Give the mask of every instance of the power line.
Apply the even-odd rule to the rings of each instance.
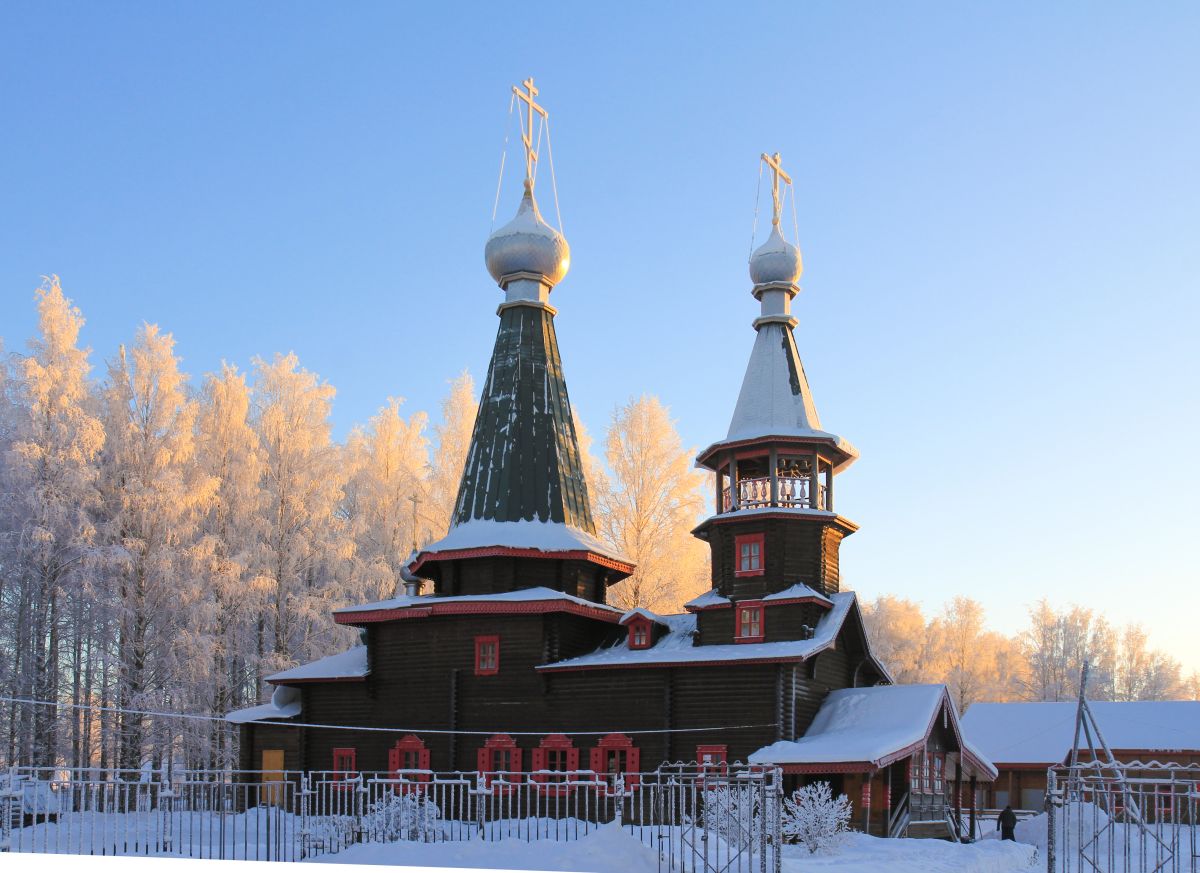
[[[632,735],[653,735],[695,733],[707,733],[737,730],[776,728],[778,723],[735,725],[719,725],[704,727],[624,730],[609,728],[601,730],[569,731],[546,730],[540,731],[478,731],[425,728],[400,728],[277,721],[256,720],[247,723],[280,726],[347,731],[437,735],[478,736],[489,737],[501,732],[510,736],[544,737],[551,733],[567,736],[601,736],[613,733]],[[90,710],[105,712],[199,721],[217,722],[226,725],[234,724],[219,716],[131,709],[118,707],[54,702],[23,698],[0,697],[0,702]]]

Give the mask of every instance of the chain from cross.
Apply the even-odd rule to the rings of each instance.
[[[773,176],[772,183],[773,212],[772,225],[779,227],[782,208],[779,185],[781,179],[788,185],[792,184],[792,178],[782,169],[780,152],[776,152],[772,157],[766,153],[761,153],[761,160],[771,168]]]
[[[544,119],[548,118],[546,110],[534,101],[539,91],[534,85],[532,76],[521,84],[529,90],[523,91],[517,86],[513,86],[512,90],[516,97],[527,104],[527,124],[523,127],[521,132],[526,158],[526,174],[525,183],[528,189],[532,191],[534,180],[534,167],[538,159],[537,152],[534,146],[534,114],[538,114]]]

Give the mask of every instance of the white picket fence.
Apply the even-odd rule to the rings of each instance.
[[[407,771],[343,773],[328,771],[140,771],[15,768],[0,772],[1,849],[18,852],[118,855],[165,855],[202,858],[293,861],[342,851],[354,844],[484,840],[573,841],[603,826],[616,825],[658,853],[659,870],[694,873],[780,873],[782,779],[778,768],[732,764],[718,772],[695,764],[674,764],[650,772],[612,776],[587,770],[510,773]]]

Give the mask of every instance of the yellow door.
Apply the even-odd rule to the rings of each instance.
[[[281,805],[284,797],[282,783],[284,779],[284,751],[280,749],[262,749],[261,780],[264,785],[262,798],[264,803],[272,805]]]

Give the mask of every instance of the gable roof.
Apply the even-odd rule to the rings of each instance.
[[[346,607],[334,611],[334,620],[339,624],[359,624],[408,618],[421,618],[431,615],[486,613],[536,613],[560,611],[573,613],[613,623],[619,622],[623,610],[542,586],[489,594],[444,596],[440,595],[402,595],[386,600]]]
[[[965,761],[986,778],[996,778],[997,771],[983,754],[963,739],[955,710],[944,685],[892,685],[834,690],[827,695],[806,735],[794,741],[781,741],[758,750],[749,756],[750,763],[778,764],[797,771],[832,769],[824,765],[839,765],[838,770],[855,765],[860,769],[878,769],[910,755],[924,747],[939,716],[943,716],[955,734]]]
[[[322,658],[266,677],[266,681],[273,684],[285,683],[346,680],[351,681],[365,678],[368,672],[367,646],[358,645],[346,651]]]
[[[1023,764],[1046,766],[1066,761],[1074,741],[1077,702],[1018,702],[1014,703],[978,703],[971,706],[962,719],[965,732],[995,763],[1008,765]],[[1109,747],[1114,750],[1150,752],[1185,751],[1200,753],[1200,701],[1088,702]]]

